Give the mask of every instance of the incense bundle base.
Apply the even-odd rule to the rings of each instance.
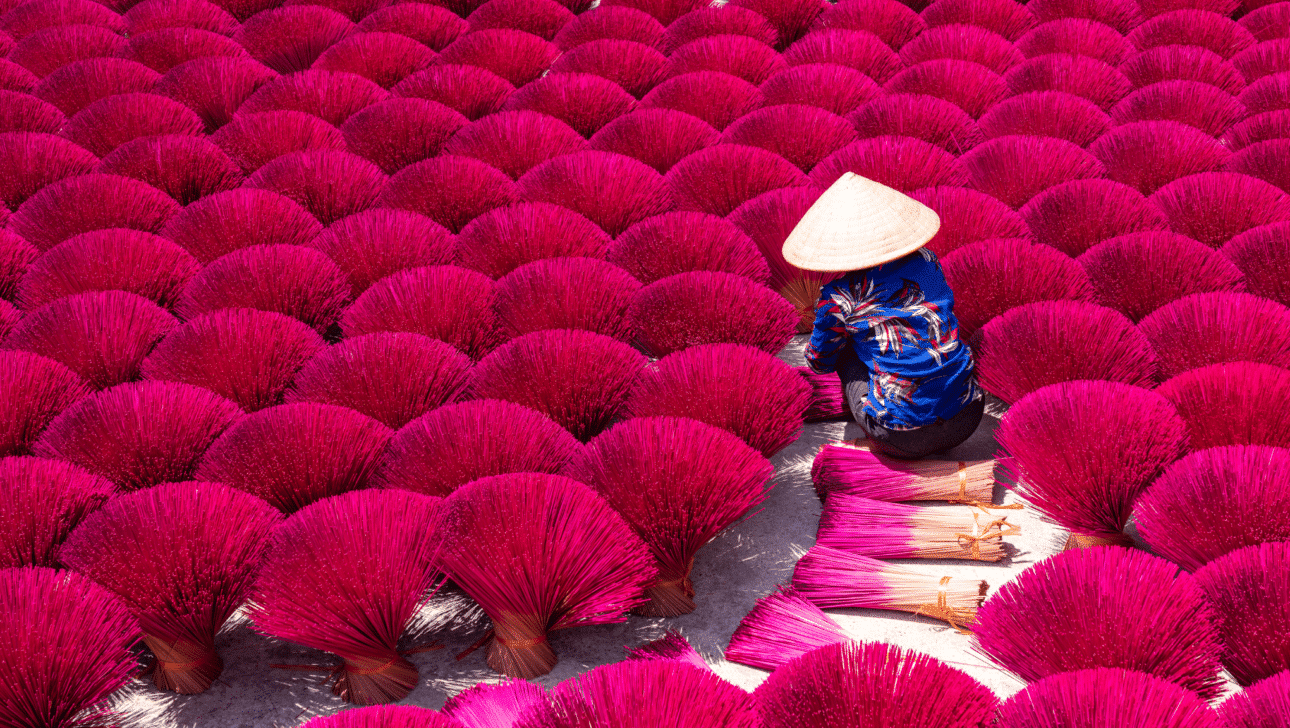
[[[172,642],[144,633],[143,640],[156,658],[151,669],[153,682],[158,689],[187,695],[203,693],[223,673],[224,661],[215,651],[213,644],[203,645],[182,639]]]
[[[525,679],[532,679],[549,673],[557,663],[558,659],[548,640],[546,631],[537,624],[537,617],[533,615],[526,619],[495,620],[493,637],[487,647],[486,660],[489,667],[500,674]]]

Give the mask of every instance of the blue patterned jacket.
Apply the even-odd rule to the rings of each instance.
[[[805,351],[806,364],[817,373],[834,372],[841,347],[850,345],[870,374],[870,392],[863,411],[887,429],[906,430],[935,423],[939,419],[949,419],[982,395],[976,381],[972,351],[958,339],[958,325],[952,311],[953,295],[934,253],[924,248],[900,259],[867,270],[851,272],[825,285],[817,304],[814,331]]]

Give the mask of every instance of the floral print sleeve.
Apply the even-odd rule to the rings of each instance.
[[[847,290],[846,278],[825,285],[815,309],[815,321],[813,333],[804,353],[806,364],[813,371],[821,374],[835,372],[837,357],[843,346],[847,345],[849,340],[845,322],[851,311],[845,306],[849,297],[838,292]]]

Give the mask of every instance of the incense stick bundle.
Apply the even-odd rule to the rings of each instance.
[[[906,461],[884,457],[871,452],[858,440],[825,445],[815,457],[811,476],[820,499],[839,493],[887,501],[917,501],[940,500],[973,504],[992,503],[996,460],[965,461],[914,460]]]
[[[977,610],[984,600],[988,586],[986,582],[968,578],[956,578],[895,566],[879,560],[829,547],[816,545],[797,562],[792,581],[793,588],[821,608],[863,608],[902,611],[942,620],[960,629],[975,622]]]
[[[1004,556],[1003,538],[1020,532],[1019,526],[1007,523],[1006,517],[985,516],[968,508],[940,508],[890,503],[849,494],[835,493],[828,498],[821,516],[817,538],[818,544],[870,557],[888,559],[913,558],[947,558],[997,562]]]
[[[773,593],[759,599],[751,611],[743,618],[731,637],[724,656],[730,661],[772,671],[791,660],[819,647],[850,639],[843,629],[816,605],[792,588],[781,586]]]

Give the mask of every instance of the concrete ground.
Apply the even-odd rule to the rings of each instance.
[[[550,640],[560,660],[554,671],[538,681],[548,687],[593,667],[623,659],[624,649],[658,638],[669,629],[679,629],[723,678],[752,690],[768,673],[722,660],[722,653],[732,632],[757,599],[789,580],[796,560],[813,543],[821,506],[810,482],[810,462],[823,443],[862,436],[854,423],[807,424],[799,440],[774,457],[777,474],[775,488],[759,513],[733,526],[698,553],[693,573],[698,607],[694,613],[674,619],[629,617],[626,623],[553,632]],[[324,653],[257,635],[243,619],[228,626],[216,641],[227,668],[211,689],[197,697],[163,694],[150,684],[138,683],[119,696],[118,705],[138,724],[159,728],[215,727],[224,728],[290,727],[348,707],[321,683],[322,675],[269,668],[269,663],[332,664],[335,659]],[[436,598],[423,614],[418,629],[435,634],[447,648],[411,656],[423,680],[404,702],[437,709],[449,697],[477,683],[499,679],[485,664],[482,649],[458,662],[453,657],[476,641],[488,627],[477,607],[462,613],[460,597]],[[941,622],[902,613],[872,610],[830,610],[830,614],[857,640],[888,642],[924,652],[962,669],[1004,697],[1018,691],[1024,685],[974,652],[971,638]],[[999,563],[915,560],[906,564],[945,575],[985,579],[993,591],[1031,564],[1060,550],[1066,534],[1028,510],[1002,512],[1023,529],[1019,535],[1008,537],[1010,556]],[[996,453],[993,433],[1003,409],[995,402],[973,438],[947,455],[947,459],[986,459]],[[800,366],[801,336],[782,353],[783,360]],[[996,487],[996,502],[1015,502],[1015,496]]]

